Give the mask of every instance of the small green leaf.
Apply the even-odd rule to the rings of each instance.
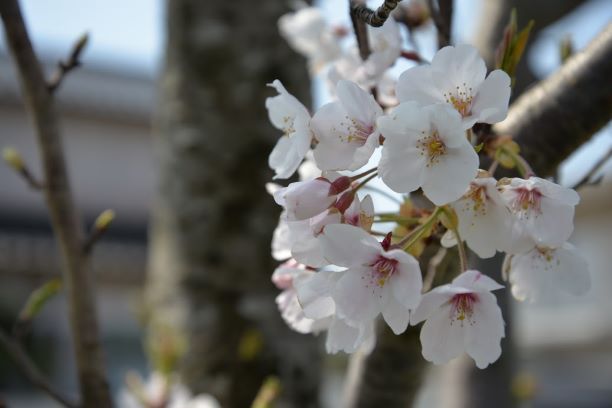
[[[31,321],[42,309],[48,300],[60,291],[62,287],[61,279],[57,278],[46,283],[42,286],[31,293],[26,302],[19,315],[18,320],[19,323],[25,323]]]

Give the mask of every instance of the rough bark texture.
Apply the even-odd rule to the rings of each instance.
[[[528,66],[527,59],[531,46],[540,31],[565,16],[576,8],[585,3],[585,0],[546,1],[536,2],[529,0],[488,0],[482,2],[481,17],[478,22],[478,26],[473,42],[487,63],[488,67],[493,70],[496,50],[501,40],[504,29],[508,21],[513,8],[517,10],[517,22],[520,30],[532,19],[535,23],[531,31],[530,39],[525,50],[525,56],[517,67],[515,84],[513,92],[513,96],[519,95],[537,79]]]
[[[83,228],[72,195],[68,178],[60,134],[59,120],[53,97],[33,49],[27,33],[18,2],[14,0],[0,1],[0,11],[9,48],[16,63],[25,103],[34,124],[45,177],[45,196],[55,235],[61,252],[63,283],[68,301],[70,324],[82,403],[85,407],[108,407],[112,405],[109,389],[105,377],[96,313],[94,289],[87,257],[83,251]]]
[[[510,134],[521,147],[521,153],[539,175],[550,175],[564,159],[610,121],[612,117],[612,57],[612,24],[610,24],[589,45],[585,50],[571,57],[558,72],[538,84],[525,93],[513,104],[506,120],[493,128],[498,134]]]
[[[309,84],[304,62],[288,48],[277,32],[277,18],[287,10],[285,3],[277,0],[216,2],[193,0],[168,0],[166,57],[157,124],[156,150],[160,167],[160,182],[151,231],[150,263],[147,293],[153,318],[152,330],[161,322],[182,331],[188,340],[189,348],[180,368],[181,377],[194,392],[208,392],[216,396],[224,407],[244,407],[250,405],[265,376],[274,373],[280,376],[284,393],[279,406],[316,406],[320,359],[315,338],[291,332],[281,320],[274,301],[277,292],[269,281],[275,265],[270,258],[271,233],[278,220],[279,210],[264,190],[264,185],[273,176],[267,165],[267,157],[280,134],[269,123],[264,105],[265,97],[275,94],[266,84],[277,78],[301,101],[308,100]]]

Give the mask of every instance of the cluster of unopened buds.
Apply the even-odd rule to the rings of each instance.
[[[517,300],[536,300],[542,292],[557,288],[579,296],[591,286],[585,260],[567,240],[573,231],[574,208],[580,199],[576,192],[536,176],[510,144],[498,143],[495,151],[514,162],[524,178],[495,179],[493,167],[482,171],[473,130],[477,123],[492,124],[502,121],[507,115],[511,86],[510,77],[500,69],[489,73],[476,49],[468,45],[441,48],[430,63],[405,70],[395,85],[396,105],[385,111],[369,91],[373,84],[348,78],[335,81],[335,101],[322,106],[313,115],[276,80],[270,85],[279,93],[265,102],[272,124],[284,133],[268,159],[277,180],[291,177],[299,167],[301,180],[284,187],[269,183],[268,189],[283,210],[272,243],[273,257],[282,262],[271,278],[282,292],[276,299],[284,319],[294,329],[305,334],[327,331],[327,352],[371,350],[375,343],[375,325],[379,314],[396,335],[423,321],[420,337],[424,359],[439,365],[467,352],[481,369],[500,358],[500,343],[505,334],[503,317],[493,292],[504,287],[478,270],[469,269],[466,246],[480,258],[490,258],[498,252],[506,252],[503,274]],[[431,289],[431,279],[424,279],[419,262],[425,245],[458,246],[460,272],[448,283]],[[398,214],[376,213],[372,198],[361,189],[376,177],[392,190],[406,196]],[[374,61],[364,61],[362,67],[369,72],[382,72],[392,64],[395,57],[379,58],[373,48]],[[372,230],[373,223],[394,222],[397,227],[389,233]],[[417,209],[410,193],[425,196],[432,206]],[[382,149],[378,165],[362,171],[377,148]],[[374,71],[370,68],[384,60],[384,64]],[[319,29],[312,42],[326,31]]]

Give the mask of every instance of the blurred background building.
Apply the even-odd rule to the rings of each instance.
[[[118,215],[105,237],[95,246],[93,261],[98,287],[100,320],[112,386],[117,391],[128,368],[146,372],[146,360],[142,346],[142,332],[138,318],[140,293],[146,266],[147,223],[156,181],[151,121],[156,103],[155,79],[159,66],[163,29],[162,0],[114,1],[85,3],[74,0],[43,2],[22,0],[38,52],[51,73],[57,60],[65,57],[73,40],[85,30],[92,32],[92,43],[84,55],[85,66],[70,74],[58,92],[67,157],[77,202],[89,225],[102,210],[112,207]],[[576,216],[576,229],[572,241],[583,251],[589,262],[592,279],[592,292],[584,298],[555,298],[536,305],[516,304],[516,339],[520,350],[521,370],[535,388],[536,407],[612,407],[612,270],[610,266],[612,219],[612,167],[609,162],[602,172],[608,174],[598,186],[583,188]],[[59,274],[57,253],[41,193],[32,190],[9,168],[0,164],[0,324],[9,327],[31,290]],[[64,301],[60,295],[49,303],[35,322],[32,335],[26,340],[31,352],[44,371],[49,371],[60,388],[76,393]],[[536,38],[529,62],[538,76],[545,76],[557,68],[556,45],[561,37],[572,32],[578,49],[583,47],[612,17],[612,3],[606,0],[592,0]],[[17,147],[35,175],[40,175],[39,159],[32,127],[22,105],[12,63],[3,44],[0,48],[0,147]],[[54,405],[44,397],[40,400],[0,350],[0,397],[15,407]],[[561,183],[571,186],[612,143],[610,126],[568,160],[561,170]],[[453,378],[437,367],[421,399],[422,406],[440,406],[440,384]],[[466,27],[480,8],[479,0],[456,2],[456,27]],[[344,12],[344,1],[324,1],[333,16]],[[338,397],[339,374],[331,375],[333,386],[328,386],[328,400]],[[459,41],[469,41],[469,33],[457,33]]]

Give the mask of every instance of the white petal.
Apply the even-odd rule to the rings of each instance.
[[[446,363],[462,354],[464,350],[464,329],[461,325],[451,321],[451,305],[446,306],[435,309],[425,322],[421,330],[420,337],[422,348],[422,353],[425,359],[436,364],[442,364]]]
[[[395,299],[391,298],[387,305],[383,310],[382,313],[384,319],[395,334],[398,335],[404,332],[408,325],[410,315],[409,311],[405,306]]]
[[[462,287],[471,290],[475,292],[483,292],[501,289],[504,287],[499,284],[489,277],[476,270],[467,270],[458,276],[452,281],[452,285]]]
[[[564,205],[556,201],[552,201],[546,197],[542,197],[541,202],[541,213],[534,216],[530,219],[530,231],[539,246],[545,246],[554,247],[562,245],[572,234],[574,227],[573,223],[574,213],[574,207],[569,205]]]
[[[366,92],[356,84],[350,81],[340,80],[338,83],[336,88],[338,97],[343,106],[350,118],[357,119],[366,124],[370,125],[374,125],[377,117],[382,115],[382,109],[370,93]]]
[[[472,321],[470,325],[466,327],[466,351],[475,361],[478,368],[485,368],[499,358],[501,354],[501,349],[500,342],[504,335],[504,324],[502,314],[496,300],[495,296],[490,293],[480,293],[478,296],[478,301],[474,303],[473,310]]]
[[[374,259],[381,253],[382,249],[379,242],[372,236],[362,229],[351,225],[339,224],[330,224],[325,227],[324,232],[318,239],[322,240],[324,257],[332,264],[345,267],[367,264]]]
[[[397,84],[396,93],[400,102],[414,101],[423,106],[432,104],[445,102],[443,94],[434,84],[431,75],[431,66],[418,66],[407,70],[400,75]]]
[[[482,84],[473,102],[471,110],[472,114],[477,117],[479,123],[486,123],[493,124],[504,120],[507,115],[509,101],[511,89],[511,82],[509,76],[501,70],[492,71]]]
[[[275,179],[285,179],[291,176],[296,171],[302,160],[304,157],[299,155],[292,140],[287,137],[281,137],[270,154],[268,162],[270,168],[276,171]]]
[[[337,281],[333,294],[333,298],[336,304],[338,315],[350,322],[360,324],[366,323],[374,319],[381,312],[380,300],[383,295],[383,288],[371,282],[371,272],[370,268],[364,267],[353,267],[344,272],[342,277]]]
[[[444,155],[440,156],[438,161],[425,168],[422,188],[426,196],[436,205],[443,205],[456,200],[463,195],[469,184],[473,180],[477,173],[479,159],[472,146],[466,140],[464,145],[458,148],[451,148],[447,149]]]
[[[306,317],[313,319],[321,319],[333,315],[335,311],[335,306],[331,296],[331,292],[335,283],[331,276],[331,272],[318,272],[310,275],[306,275],[294,281],[294,287],[297,293],[298,298]]]
[[[415,309],[421,301],[422,281],[422,277],[418,261],[412,256],[401,250],[392,250],[385,253],[384,256],[391,259],[396,259],[398,262],[396,273],[393,274],[388,283],[391,286],[394,298],[403,305],[406,309]]]
[[[411,312],[411,316],[410,321],[412,325],[415,325],[422,321],[427,319],[445,303],[449,301],[452,296],[448,292],[450,285],[443,285],[432,290],[423,295],[417,308]]]
[[[453,91],[458,87],[472,89],[474,93],[481,85],[485,78],[486,72],[486,66],[477,49],[472,46],[465,44],[454,47],[448,46],[441,49],[435,54],[431,64],[432,76],[433,81],[438,88],[446,92]]]

